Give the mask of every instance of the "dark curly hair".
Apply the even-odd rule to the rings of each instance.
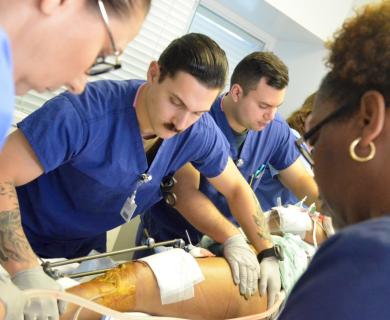
[[[316,93],[312,93],[311,95],[306,98],[302,106],[297,110],[292,113],[286,120],[289,126],[294,129],[298,131],[301,136],[305,133],[305,121],[308,115],[311,114],[314,101]]]
[[[331,70],[324,79],[318,93],[317,98],[321,100],[330,99],[336,100],[339,104],[348,104],[354,107],[358,105],[361,97],[367,90],[377,90],[384,96],[387,106],[389,106],[390,98],[390,0],[385,0],[375,4],[371,4],[366,6],[354,17],[345,21],[342,27],[334,36],[334,40],[327,43],[330,53],[327,61],[327,65]],[[354,111],[351,106],[351,113]]]

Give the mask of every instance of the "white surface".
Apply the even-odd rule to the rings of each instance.
[[[315,35],[323,41],[327,40],[342,23],[348,14],[353,3],[353,0],[309,0],[311,1],[305,0],[264,0],[267,2],[278,10]]]
[[[172,249],[140,259],[142,261],[146,262],[153,271],[159,285],[162,304],[168,304],[189,299],[194,296],[194,285],[204,280],[204,277],[197,262],[192,256],[181,249]]]

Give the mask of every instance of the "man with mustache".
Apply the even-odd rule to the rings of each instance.
[[[262,209],[270,209],[269,203],[275,202],[273,195],[263,184],[264,179],[272,179],[267,166],[271,165],[280,171],[279,177],[283,184],[294,192],[298,199],[307,196],[307,204],[317,201],[318,193],[316,185],[299,158],[299,152],[295,146],[295,138],[287,124],[277,112],[283,102],[289,79],[287,66],[273,52],[254,52],[247,56],[236,66],[231,79],[230,91],[217,99],[209,112],[229,142],[229,153],[242,175],[256,193],[261,206],[263,201],[269,206]],[[179,237],[186,238],[187,232],[193,243],[198,243],[204,234],[215,234],[214,240],[223,244],[223,252],[228,261],[231,240],[227,241],[225,235],[217,232],[216,223],[212,223],[210,216],[219,210],[230,221],[245,228],[238,218],[240,209],[233,211],[229,201],[209,181],[189,164],[175,175],[177,182],[175,189],[177,200],[174,206],[181,214],[164,201],[159,202],[141,216],[141,223],[138,229],[136,243],[141,245],[145,228],[156,241],[162,241]],[[277,252],[267,249],[263,252],[255,248],[259,251],[260,275],[260,294],[264,294],[268,288],[268,307],[272,306],[280,289],[279,269]],[[237,245],[246,242],[238,234],[234,240]],[[139,257],[145,252],[137,252],[134,256]]]
[[[6,181],[15,181],[18,200],[25,234],[34,251],[41,257],[63,257],[70,258],[87,255],[92,249],[106,251],[106,231],[125,223],[157,202],[162,198],[161,184],[187,162],[191,162],[230,201],[233,211],[239,212],[238,218],[258,252],[272,246],[258,203],[254,199],[250,188],[229,157],[226,139],[207,112],[226,83],[227,60],[224,52],[213,40],[202,34],[188,34],[173,41],[164,51],[158,61],[151,62],[147,74],[147,80],[99,81],[87,85],[83,94],[77,96],[67,92],[56,97],[18,124],[19,129],[11,135],[0,157],[1,177]],[[248,245],[231,241],[229,262],[235,271],[235,280],[240,283],[241,292],[248,296],[256,292],[259,273],[259,265],[255,255]],[[240,231],[217,213],[212,218],[223,221],[210,236],[214,237],[216,232],[223,234],[226,239],[236,236]],[[0,201],[0,209],[10,200],[4,196]]]

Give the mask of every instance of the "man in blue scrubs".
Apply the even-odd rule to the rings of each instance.
[[[271,52],[254,52],[243,59],[234,70],[231,81],[231,87],[229,93],[220,96],[214,103],[211,109],[210,114],[224,134],[229,142],[229,153],[242,175],[249,183],[254,191],[262,188],[261,180],[267,166],[271,165],[279,171],[279,179],[299,197],[308,196],[307,202],[311,203],[317,200],[318,191],[315,183],[298,158],[300,154],[294,144],[295,138],[287,124],[277,112],[279,106],[283,103],[285,92],[288,82],[288,69],[281,60]],[[218,209],[224,216],[235,224],[240,224],[245,231],[245,227],[237,218],[238,212],[246,209],[240,207],[236,212],[231,209],[230,203],[205,177],[201,175],[188,164],[176,174],[177,184],[175,190],[178,200],[175,207],[181,214],[162,201],[155,205],[141,216],[141,222],[137,234],[137,245],[143,241],[144,228],[148,231],[149,235],[159,241],[181,237],[186,238],[186,230],[194,243],[198,243],[203,234],[210,234],[216,225],[209,223],[207,216]],[[280,282],[268,283],[269,306],[273,304],[276,294],[280,288]],[[277,261],[271,252],[267,251],[271,256],[263,259],[260,265],[267,261]],[[260,290],[264,292],[266,284],[261,279]],[[221,237],[215,241],[223,243]],[[272,193],[266,196],[272,197]],[[184,216],[191,224],[182,217]],[[275,263],[277,269],[279,264]]]
[[[89,0],[73,1],[44,0],[40,1],[9,0],[0,0],[0,151],[3,146],[12,122],[15,94],[23,94],[30,88],[40,92],[65,85],[74,92],[81,92],[85,85],[88,71],[96,70],[97,66],[94,62],[97,58],[113,54],[117,59],[128,43],[138,33],[150,5],[150,1],[138,0],[117,1],[113,0],[98,0],[94,2]],[[59,285],[44,273],[24,236],[20,223],[20,218],[15,201],[11,205],[10,200],[15,200],[14,191],[9,193],[12,180],[0,182],[0,198],[6,198],[9,204],[0,208],[0,262],[10,274],[12,281],[7,277],[0,276],[0,318],[11,319],[58,319],[58,311],[57,302],[53,299],[34,299],[28,304],[19,289],[44,289],[59,290]],[[9,168],[1,168],[2,173]],[[104,70],[101,65],[98,70]]]
[[[292,190],[285,186],[279,179],[280,170],[275,169],[270,163],[266,168],[262,177],[261,178],[261,182],[255,191],[256,195],[260,201],[262,209],[265,211],[267,211],[276,206],[281,205],[295,204],[301,201],[303,199],[298,199]],[[304,166],[309,175],[312,176],[314,175],[310,165],[303,156],[299,156],[298,159]],[[290,129],[296,138],[297,140],[301,137],[298,132],[291,128]]]
[[[240,218],[257,250],[271,246],[267,229],[263,227],[263,217],[248,185],[229,157],[227,141],[208,113],[213,102],[225,85],[227,62],[225,54],[213,40],[201,34],[188,34],[172,42],[157,61],[152,62],[149,67],[146,82],[139,80],[117,81],[100,81],[89,84],[82,95],[77,96],[67,92],[56,97],[18,124],[19,129],[11,135],[0,158],[0,176],[3,181],[10,181],[8,189],[10,193],[16,185],[24,231],[30,244],[38,255],[44,257],[71,257],[87,255],[91,249],[105,251],[106,231],[122,224],[147,209],[162,198],[161,181],[172,175],[187,162],[191,162],[217,189],[229,199],[237,212],[241,209]],[[247,244],[231,239],[228,251],[236,282],[240,282],[240,291],[248,296],[256,291],[260,271],[256,256]],[[216,231],[228,239],[235,236],[240,232],[217,212],[209,218],[221,221],[220,226],[209,235],[216,238]],[[12,206],[9,199],[2,197],[0,207]]]
[[[267,168],[261,180],[261,185],[257,188],[255,192],[261,203],[262,209],[266,211],[277,205],[295,204],[301,200],[296,197],[292,191],[284,186],[279,180],[279,170],[277,170],[270,165]],[[310,115],[314,101],[315,92],[307,97],[301,107],[290,115],[286,120],[292,132],[298,140],[305,132],[305,120]],[[303,156],[299,156],[300,159],[311,176],[314,176],[311,165]],[[309,148],[306,144],[303,145],[310,153]]]

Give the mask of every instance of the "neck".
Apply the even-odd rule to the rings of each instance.
[[[145,140],[151,137],[155,137],[155,134],[150,123],[150,116],[147,109],[147,104],[150,103],[148,97],[150,87],[148,83],[146,83],[140,87],[137,98],[135,102],[135,108],[137,119],[139,126],[141,135]]]
[[[230,127],[236,132],[238,133],[242,133],[247,130],[247,128],[241,125],[236,119],[236,114],[237,106],[236,102],[234,102],[230,94],[228,94],[223,98],[222,103],[222,108],[224,112]]]
[[[30,39],[31,35],[31,31],[26,35],[26,30],[31,30],[31,24],[29,24],[32,8],[25,5],[21,5],[25,2],[13,1],[11,6],[8,1],[0,1],[0,25],[6,32],[10,42],[12,51],[12,56],[14,68],[14,80],[17,85],[24,72],[28,72],[28,59],[24,59],[29,56],[28,50],[30,46],[29,43],[34,40]]]

